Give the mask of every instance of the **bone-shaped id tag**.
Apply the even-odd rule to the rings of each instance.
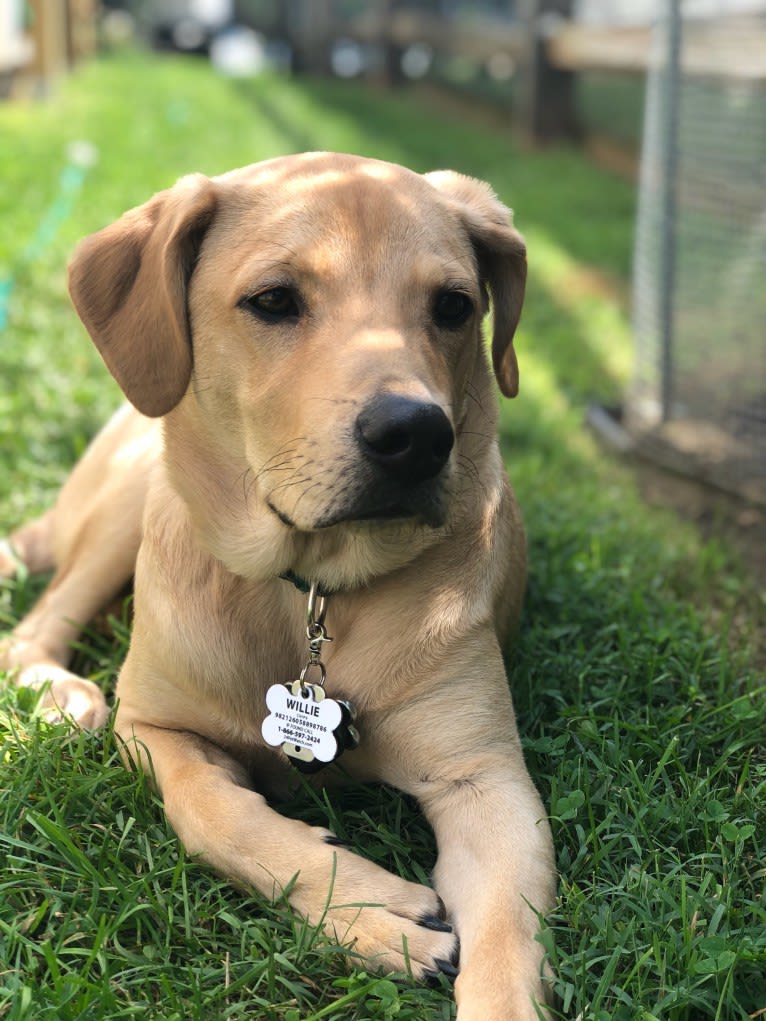
[[[311,773],[336,760],[345,750],[355,748],[359,742],[359,735],[353,724],[356,713],[348,701],[327,697],[323,687],[326,673],[321,657],[321,643],[332,641],[325,630],[326,597],[319,597],[315,583],[309,590],[307,633],[309,644],[309,659],[298,680],[282,684],[274,684],[267,690],[266,701],[269,712],[262,725],[262,736],[269,745],[282,748],[295,767],[304,772]],[[311,668],[318,668],[320,683],[308,683],[306,676]]]
[[[267,692],[266,700],[270,713],[262,723],[262,735],[268,744],[282,749],[296,767],[305,772],[313,772],[334,761],[347,749],[356,747],[360,738],[352,722],[354,713],[348,702],[327,697],[321,686],[297,680],[291,683],[272,685]]]

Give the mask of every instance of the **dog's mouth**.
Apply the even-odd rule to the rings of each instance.
[[[435,503],[431,505],[425,505],[417,509],[397,504],[355,512],[341,513],[324,518],[317,523],[317,528],[322,529],[342,524],[365,523],[373,525],[378,524],[382,527],[397,521],[408,522],[415,526],[422,525],[434,528],[441,527],[444,523],[446,515],[441,505]]]
[[[430,494],[427,498],[420,498],[410,501],[368,504],[364,502],[343,506],[333,506],[328,509],[309,525],[299,524],[270,499],[266,501],[268,507],[283,524],[290,528],[300,531],[320,531],[344,524],[365,523],[373,526],[378,523],[383,527],[397,521],[409,522],[413,525],[423,525],[434,529],[444,525],[446,516],[443,500],[437,495]]]
[[[296,528],[295,522],[284,512],[279,508],[269,499],[267,499],[266,504],[271,512],[286,526],[290,528]]]
[[[402,505],[394,504],[390,506],[374,509],[361,513],[354,517],[350,517],[345,520],[369,521],[373,521],[377,520],[386,521],[403,518],[412,518],[417,516],[412,510]]]

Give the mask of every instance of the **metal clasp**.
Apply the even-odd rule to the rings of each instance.
[[[307,610],[307,629],[311,629],[314,624],[323,625],[326,616],[328,597],[319,594],[319,587],[317,582],[312,582],[309,587]]]
[[[312,582],[309,591],[307,609],[307,623],[306,630],[309,646],[309,660],[299,676],[302,685],[305,681],[305,677],[310,668],[314,667],[318,668],[320,675],[319,686],[323,687],[326,676],[326,671],[321,659],[322,644],[334,640],[328,635],[324,624],[327,608],[328,597],[319,595],[317,582]]]

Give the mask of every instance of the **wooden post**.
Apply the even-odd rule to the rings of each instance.
[[[94,54],[97,48],[97,0],[67,0],[69,14],[68,19],[68,55],[71,64]]]
[[[521,94],[518,109],[525,127],[536,140],[577,139],[581,134],[576,115],[574,97],[574,72],[553,67],[547,57],[547,40],[555,30],[557,20],[571,17],[574,0],[520,0],[518,10],[527,32],[526,51],[522,66]]]
[[[65,0],[28,0],[31,11],[31,27],[35,52],[30,71],[38,78],[43,90],[48,90],[55,80],[68,70],[68,9]]]
[[[294,71],[318,74],[328,74],[330,69],[329,51],[332,29],[332,0],[288,0],[287,7],[289,14],[288,24],[290,32],[289,42],[292,50],[292,66]]]
[[[388,87],[400,86],[406,79],[402,69],[402,56],[404,51],[394,38],[391,30],[392,22],[398,9],[401,5],[400,0],[379,0],[380,37],[379,42],[383,51],[382,81]]]

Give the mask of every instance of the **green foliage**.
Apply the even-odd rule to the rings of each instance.
[[[325,147],[400,161],[420,171],[447,166],[489,179],[513,207],[530,247],[530,287],[520,336],[521,397],[503,408],[502,443],[529,531],[532,571],[524,623],[508,664],[531,770],[551,811],[561,879],[559,901],[542,934],[556,972],[562,1017],[687,1021],[743,1019],[766,1008],[766,911],[763,905],[766,780],[764,691],[746,657],[748,588],[721,545],[705,544],[672,517],[642,505],[629,470],[597,449],[580,425],[586,400],[619,398],[631,357],[624,301],[631,246],[633,192],[568,148],[525,153],[506,131],[464,122],[414,96],[390,97],[335,82],[301,83],[266,77],[238,84],[217,78],[202,62],[127,56],[86,66],[47,105],[0,107],[0,279],[12,280],[8,324],[0,337],[0,530],[47,507],[68,468],[119,397],[67,302],[64,269],[75,241],[192,169],[212,173],[281,153]],[[7,688],[0,697],[0,856],[0,1016],[10,1019],[234,1019],[439,1019],[451,1017],[451,993],[348,971],[348,957],[280,906],[244,896],[184,856],[145,783],[122,768],[112,734],[72,734],[38,719],[30,693]],[[414,804],[385,789],[320,795],[307,787],[290,812],[333,829],[366,855],[414,880],[425,881],[436,854],[430,834]],[[88,632],[77,646],[77,668],[110,686],[128,641],[127,610],[112,641]],[[82,139],[98,147],[99,159],[61,205],[69,144]],[[0,625],[10,627],[40,589],[37,581],[21,579],[0,591]]]

